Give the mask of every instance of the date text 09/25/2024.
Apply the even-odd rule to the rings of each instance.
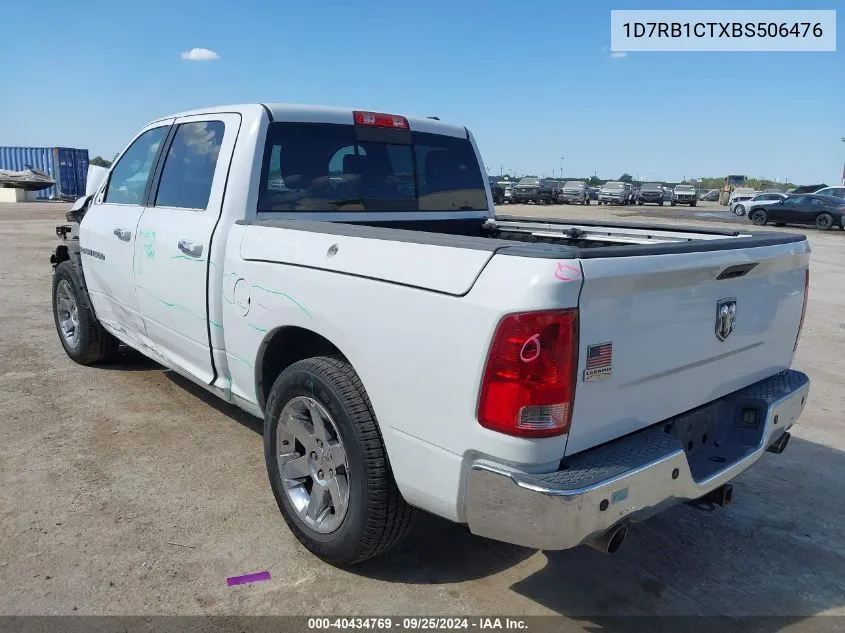
[[[527,630],[526,620],[516,618],[486,617],[476,617],[472,618],[460,617],[405,617],[401,618],[379,617],[347,617],[327,618],[308,618],[307,629],[313,631],[373,629],[385,631],[392,630],[404,631],[421,630],[439,631],[452,630]]]

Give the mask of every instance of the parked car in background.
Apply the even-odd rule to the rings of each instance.
[[[584,181],[566,181],[558,193],[558,201],[562,203],[571,204],[577,204],[588,205],[590,202],[590,197],[588,189]]]
[[[787,198],[788,194],[779,193],[762,193],[750,198],[743,198],[733,203],[729,209],[737,216],[745,216],[747,209],[751,206],[759,206],[776,203]]]
[[[832,196],[811,194],[793,194],[780,201],[774,203],[749,205],[748,216],[752,223],[759,226],[763,226],[770,222],[780,226],[791,224],[813,225],[820,230],[829,230],[835,226],[845,230],[845,199],[840,199]]]
[[[664,203],[663,187],[661,183],[645,183],[640,187],[636,202],[638,205],[649,204],[657,204],[662,207]]]
[[[504,202],[508,204],[513,203],[513,192],[515,183],[507,181],[502,183],[504,195]]]
[[[625,183],[629,193],[628,200],[628,204],[633,205],[636,201],[636,197],[638,192],[638,188],[634,186],[634,185],[630,183]]]
[[[599,192],[600,188],[598,187],[589,187],[589,195],[591,200],[598,200]]]
[[[513,190],[512,198],[515,203],[526,203],[533,202],[536,204],[544,203],[549,204],[553,202],[553,188],[548,182],[536,177],[527,177],[519,180]]]
[[[807,194],[814,193],[820,190],[828,187],[829,186],[823,183],[822,184],[802,185],[788,191],[788,193],[803,194]]]
[[[698,197],[700,201],[718,201],[720,192],[718,189],[712,189],[705,192],[700,193]]]
[[[825,195],[845,199],[845,186],[833,186],[817,190],[814,195]]]
[[[729,201],[729,207],[732,208],[734,203],[736,202],[749,200],[759,193],[755,189],[746,187],[738,187],[730,194]]]
[[[503,204],[505,200],[504,188],[499,182],[497,178],[490,177],[489,180],[491,191],[492,196],[494,204]]]
[[[697,197],[695,188],[691,185],[680,184],[674,187],[671,205],[675,206],[678,204],[687,204],[692,207],[696,206],[697,202]]]
[[[604,184],[600,189],[598,199],[598,205],[611,204],[624,205],[628,203],[629,191],[626,186],[627,183],[611,181]]]

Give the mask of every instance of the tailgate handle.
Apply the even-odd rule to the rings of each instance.
[[[733,279],[744,276],[758,265],[757,263],[751,263],[749,264],[742,264],[728,267],[718,275],[717,280]]]

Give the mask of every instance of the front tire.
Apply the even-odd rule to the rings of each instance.
[[[740,216],[740,217],[745,215],[745,208],[742,204],[738,205],[734,208],[734,213],[736,216]]]
[[[101,326],[96,317],[88,295],[80,282],[76,268],[72,261],[66,260],[57,265],[54,271],[52,285],[52,304],[54,320],[61,344],[69,357],[75,362],[82,365],[90,365],[102,362],[115,356],[118,350],[119,341]]]
[[[757,209],[751,213],[750,218],[753,224],[758,226],[762,226],[766,225],[768,221],[767,214],[763,209]]]
[[[348,363],[337,357],[313,357],[293,364],[282,372],[272,386],[267,402],[264,426],[265,461],[272,490],[284,519],[296,538],[314,555],[331,564],[341,566],[359,563],[388,551],[402,540],[411,526],[414,511],[403,499],[395,483],[372,406],[358,375]]]

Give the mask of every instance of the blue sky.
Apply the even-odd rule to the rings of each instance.
[[[210,105],[258,101],[280,101],[362,107],[396,113],[432,115],[470,127],[492,174],[500,169],[556,175],[565,156],[564,175],[617,177],[626,171],[644,178],[670,180],[735,173],[800,182],[839,182],[845,158],[845,52],[840,34],[836,53],[633,53],[617,59],[609,54],[610,9],[691,8],[688,2],[661,0],[569,3],[558,0],[536,0],[527,2],[432,0],[425,2],[370,0],[366,2],[251,0],[239,11],[231,1],[72,2],[44,0],[36,4],[15,2],[3,8],[3,37],[0,41],[4,85],[15,89],[0,91],[0,144],[87,147],[93,153],[112,157],[145,122],[172,112]],[[801,2],[748,2],[742,9],[835,9],[838,1],[808,6]],[[197,47],[214,50],[220,58],[203,62],[182,60],[181,52]],[[733,2],[708,2],[695,8],[739,8]],[[841,10],[836,31],[845,32]]]

